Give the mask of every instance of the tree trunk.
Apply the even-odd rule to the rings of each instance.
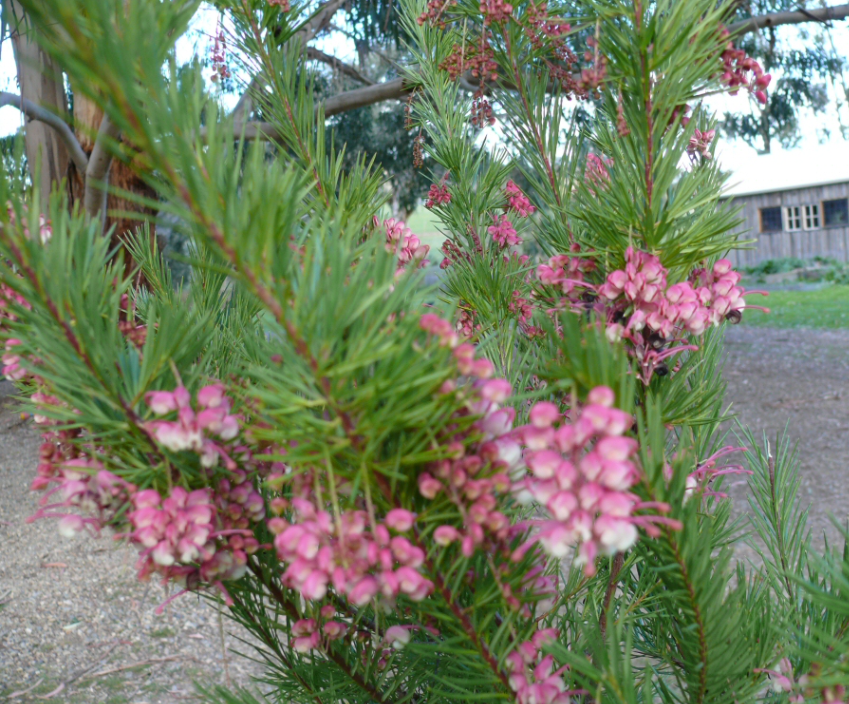
[[[120,246],[127,232],[133,231],[146,221],[150,223],[151,236],[155,236],[155,225],[152,219],[157,211],[133,202],[119,195],[110,193],[107,198],[106,207],[105,230],[114,227],[111,238],[113,247]],[[103,111],[91,100],[79,91],[74,91],[74,127],[76,136],[84,151],[89,155],[92,151],[103,116]],[[120,160],[113,158],[108,175],[108,183],[110,187],[130,192],[145,198],[156,198],[156,192],[136,174],[131,165]],[[83,175],[74,173],[72,193],[74,200],[82,202],[85,184]],[[127,216],[119,214],[122,210]]]
[[[58,115],[67,118],[67,104],[61,68],[38,45],[33,37],[34,28],[25,16],[22,8],[16,0],[5,0],[4,12],[10,27],[18,80],[21,96]],[[47,212],[50,192],[67,176],[70,161],[66,148],[56,132],[48,125],[35,121],[27,121],[25,129],[25,145],[29,171],[33,182],[39,189],[42,211]],[[41,166],[39,180],[36,184],[37,164]]]

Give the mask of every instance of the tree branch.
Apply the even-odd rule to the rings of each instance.
[[[98,133],[85,173],[84,209],[94,218],[104,213],[106,208],[107,190],[105,186],[105,182],[112,159],[110,144],[118,138],[119,130],[110,119],[108,115],[104,115]]]
[[[733,34],[743,34],[755,31],[760,28],[773,27],[781,25],[797,24],[815,21],[824,23],[833,20],[843,20],[849,17],[849,3],[835,6],[816,9],[772,13],[753,17],[730,24],[727,28]]]
[[[85,173],[88,166],[88,158],[70,127],[61,117],[37,105],[31,101],[16,94],[5,92],[0,92],[0,107],[11,105],[15,107],[23,113],[31,120],[39,121],[53,128],[58,134],[67,147],[70,156],[80,173]]]
[[[304,44],[308,43],[318,34],[328,27],[335,13],[344,5],[347,0],[330,0],[321,7],[313,17],[299,32],[304,34]]]
[[[346,0],[330,0],[318,9],[316,13],[290,40],[299,37],[303,40],[303,47],[320,33],[329,27],[332,19],[336,13],[344,4]],[[253,95],[255,91],[262,90],[265,86],[265,81],[261,73],[257,73],[252,79],[242,94],[233,111],[232,115],[236,124],[240,124],[249,117],[255,105]]]
[[[325,117],[331,116],[369,105],[388,100],[401,99],[412,89],[401,77],[393,80],[341,93],[327,99],[323,104]],[[262,140],[277,140],[281,138],[275,126],[269,122],[253,121],[245,123],[236,120],[234,124],[234,137],[239,139],[244,129],[244,137],[247,141]],[[200,129],[201,138],[206,139],[207,127]]]
[[[307,47],[306,52],[307,58],[327,64],[342,73],[368,86],[372,86],[376,83],[363,75],[352,66],[341,61],[335,57],[312,47]]]

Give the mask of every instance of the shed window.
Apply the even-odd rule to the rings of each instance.
[[[801,214],[802,208],[799,206],[784,207],[785,217],[785,229],[788,231],[796,231],[802,229],[802,219]]]
[[[822,202],[824,224],[826,227],[839,226],[846,226],[849,222],[849,204],[846,198],[841,199],[827,200]]]
[[[806,205],[804,208],[804,229],[806,230],[819,229],[820,226],[819,205]]]
[[[773,207],[761,208],[760,212],[761,218],[761,232],[767,233],[772,232],[780,232],[783,228],[781,207]]]

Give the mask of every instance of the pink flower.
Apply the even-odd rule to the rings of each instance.
[[[455,527],[448,525],[444,525],[438,527],[434,532],[433,537],[434,541],[441,545],[446,546],[456,541],[460,538],[460,534]]]
[[[595,188],[605,188],[610,183],[610,177],[608,167],[613,165],[613,160],[606,157],[600,157],[597,155],[590,153],[587,157],[585,173],[585,180],[588,189],[591,194],[595,195]]]
[[[506,247],[521,244],[522,240],[517,234],[511,222],[508,220],[506,215],[501,215],[500,218],[493,215],[494,225],[488,227],[488,231],[494,241],[502,247]]]
[[[410,530],[414,524],[416,515],[405,509],[391,509],[386,515],[385,522],[386,526],[391,529],[400,532],[405,532]]]
[[[549,402],[539,402],[534,405],[530,412],[530,420],[533,425],[540,428],[547,428],[554,424],[561,416],[558,406]]]
[[[373,577],[363,577],[348,593],[348,598],[352,604],[359,607],[367,604],[376,596],[379,591],[379,584]]]
[[[205,408],[218,408],[225,404],[229,409],[229,403],[225,396],[225,387],[221,384],[214,384],[203,387],[198,393],[197,400],[199,405]]]
[[[690,140],[687,151],[691,158],[695,158],[695,154],[700,154],[703,159],[708,160],[712,159],[712,154],[708,149],[714,138],[715,134],[715,130],[709,130],[705,132],[696,129]]]
[[[177,405],[173,393],[161,391],[146,393],[145,400],[156,415],[164,415],[177,409]]]
[[[512,393],[512,385],[505,379],[493,379],[486,382],[481,389],[481,396],[485,399],[494,403],[503,403]]]
[[[84,527],[84,521],[82,517],[77,515],[68,515],[60,519],[58,526],[58,532],[64,537],[70,538],[76,536]]]
[[[392,219],[383,220],[383,225],[386,235],[386,247],[387,251],[394,253],[398,256],[399,265],[398,274],[402,273],[408,263],[413,263],[417,269],[427,265],[426,258],[430,247],[421,243],[419,238],[413,234],[403,221]]]
[[[519,429],[528,449],[524,457],[531,473],[515,482],[514,491],[518,496],[525,495],[545,508],[547,515],[538,524],[539,528],[518,552],[519,556],[537,542],[552,558],[561,559],[577,546],[576,564],[583,564],[588,574],[594,573],[594,557],[599,554],[610,555],[628,550],[638,539],[637,524],[652,527],[650,523],[667,519],[634,515],[642,505],[630,491],[640,476],[633,461],[638,449],[637,441],[622,435],[633,422],[632,418],[618,409],[596,403],[589,403],[568,423],[558,416],[559,427],[538,428],[532,425]],[[593,401],[613,404],[613,391],[607,387],[598,387],[589,394]],[[547,431],[548,435],[539,435],[540,431]]]
[[[332,641],[340,639],[348,632],[348,625],[335,621],[326,621],[322,627],[322,632],[328,640]]]
[[[517,185],[511,180],[505,185],[505,194],[508,199],[508,208],[517,213],[519,217],[527,217],[535,211],[535,208]]]
[[[442,483],[427,473],[423,473],[419,476],[418,483],[420,492],[425,498],[434,499],[443,488]]]
[[[592,389],[588,395],[588,402],[591,404],[597,404],[611,409],[615,400],[615,394],[611,388],[604,386],[599,386]]]
[[[384,639],[387,644],[396,650],[400,650],[410,642],[411,634],[409,627],[396,625],[388,628],[385,634]]]
[[[428,193],[428,199],[425,205],[426,209],[431,209],[436,206],[445,204],[446,205],[451,202],[451,195],[444,183],[439,185],[433,183],[431,186]]]

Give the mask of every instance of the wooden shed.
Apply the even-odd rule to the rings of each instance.
[[[752,266],[769,259],[792,257],[808,259],[818,256],[835,258],[841,261],[849,261],[849,148],[842,142],[838,144],[754,157],[751,163],[733,173],[724,203],[729,207],[740,208],[740,216],[744,221],[737,230],[741,240],[756,239],[752,249],[732,251],[728,258],[737,266]]]

